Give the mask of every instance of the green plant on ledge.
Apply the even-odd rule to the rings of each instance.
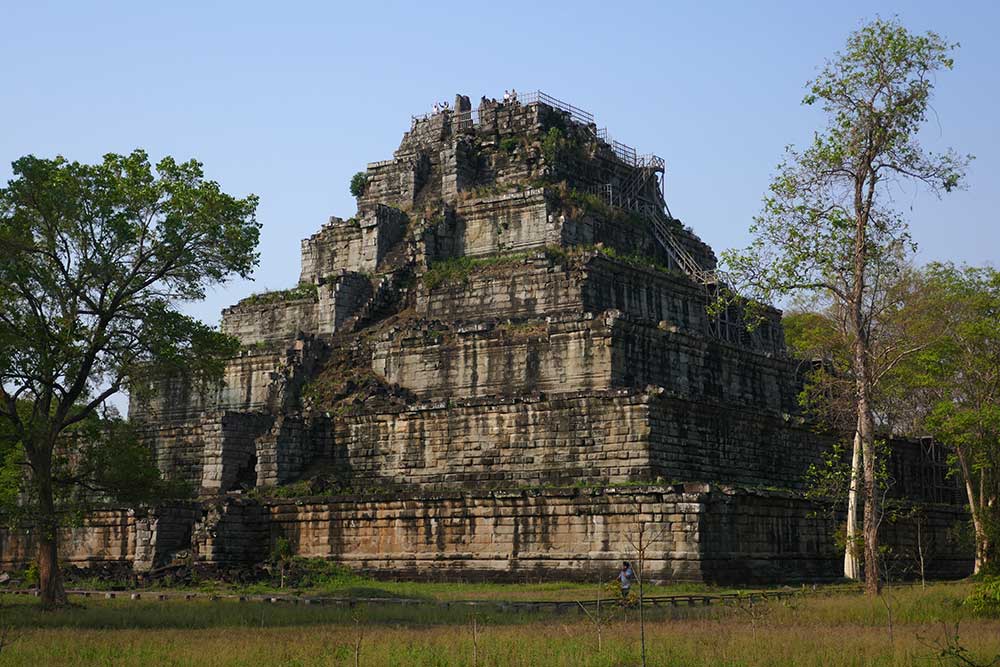
[[[520,263],[529,257],[529,253],[521,252],[479,258],[475,258],[466,256],[449,258],[435,262],[423,276],[423,284],[428,289],[433,289],[444,284],[464,283],[474,271],[486,268],[502,266]]]
[[[367,176],[364,171],[356,172],[351,179],[349,188],[352,196],[356,197],[360,197],[365,193],[367,186]]]
[[[318,294],[316,285],[309,282],[303,282],[293,288],[282,290],[265,292],[252,295],[242,300],[239,305],[252,306],[284,302],[303,299],[316,299]]]

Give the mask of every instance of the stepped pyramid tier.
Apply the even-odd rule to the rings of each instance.
[[[628,556],[627,533],[637,520],[657,522],[666,536],[650,558],[653,577],[724,580],[837,577],[836,518],[819,518],[802,493],[807,467],[820,461],[834,437],[817,433],[797,410],[801,363],[786,354],[780,311],[764,307],[761,325],[749,332],[736,309],[713,315],[708,307],[725,284],[712,249],[671,214],[663,196],[665,162],[612,139],[590,114],[539,92],[503,102],[482,98],[477,109],[462,95],[444,112],[413,118],[392,158],[368,164],[355,215],[330,220],[302,243],[299,281],[287,290],[254,295],[223,311],[221,328],[243,343],[219,386],[197,388],[181,376],[154,388],[153,397],[130,406],[164,473],[199,490],[203,510],[193,519],[190,505],[155,515],[164,539],[129,556],[139,568],[167,559],[172,549],[191,549],[205,562],[227,564],[262,559],[281,535],[301,554],[333,558],[362,570],[408,575],[518,577],[546,573],[587,578]],[[946,479],[942,448],[918,442],[897,442],[893,460],[900,498],[926,503],[924,532],[940,556],[931,567],[943,574],[963,574],[972,560],[948,535],[963,513],[953,479]],[[909,531],[899,526],[886,530],[905,543]],[[249,499],[254,498],[310,496],[297,501]]]

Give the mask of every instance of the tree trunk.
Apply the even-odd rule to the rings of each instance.
[[[35,457],[33,468],[35,483],[38,494],[38,510],[37,523],[38,545],[37,560],[39,583],[39,591],[42,607],[48,609],[65,606],[68,602],[58,561],[58,522],[51,479],[51,454],[47,458],[44,454]]]
[[[66,605],[68,601],[64,588],[62,575],[58,562],[58,547],[55,531],[40,536],[39,540],[37,560],[41,603],[44,608],[54,608]]]
[[[857,405],[857,431],[862,447],[864,512],[863,521],[865,588],[867,595],[878,595],[880,591],[878,552],[879,501],[877,490],[877,456],[875,448],[874,419],[871,402],[871,387],[868,368],[869,352],[859,315],[855,321],[854,368],[856,379]]]
[[[864,514],[863,519],[865,588],[867,595],[878,595],[880,591],[878,552],[879,503],[876,474],[877,466],[874,438],[874,422],[866,390],[858,401],[861,428],[860,435],[862,443],[863,463]]]
[[[959,463],[967,495],[974,530],[975,552],[974,574],[979,574],[984,564],[985,550],[987,539],[979,502],[981,498],[977,500],[972,473],[969,465],[965,447],[961,445],[956,445],[955,450]]]
[[[861,452],[862,446],[859,426],[856,430],[853,443],[851,474],[848,501],[844,565],[844,576],[849,579],[856,580],[861,579],[861,570],[857,550],[857,523],[858,491],[861,480]]]

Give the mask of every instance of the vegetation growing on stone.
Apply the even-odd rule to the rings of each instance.
[[[457,284],[465,282],[472,273],[488,268],[508,266],[521,263],[530,256],[530,253],[522,252],[484,257],[470,257],[466,256],[450,258],[433,263],[423,276],[423,283],[426,289],[433,289],[445,284]]]
[[[238,305],[249,306],[257,306],[306,299],[316,300],[318,295],[318,288],[316,284],[309,282],[303,282],[295,287],[284,290],[271,291],[254,294],[240,301]]]
[[[353,175],[350,181],[349,189],[352,196],[356,197],[360,197],[365,193],[367,186],[367,174],[363,171],[359,171]]]
[[[637,268],[652,270],[670,274],[676,277],[683,277],[682,273],[669,267],[656,258],[636,253],[624,253],[612,247],[606,246],[602,246],[593,248],[601,255]]]

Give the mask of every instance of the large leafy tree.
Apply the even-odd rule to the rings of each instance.
[[[956,267],[950,264],[932,264],[926,271],[927,289],[933,305],[933,315],[945,324],[945,335],[919,355],[917,366],[910,377],[914,390],[926,399],[926,424],[928,431],[941,441],[950,445],[954,452],[954,462],[964,486],[971,513],[976,545],[976,571],[997,569],[1000,556],[1000,272],[992,268]]]
[[[179,304],[203,298],[206,289],[235,275],[248,276],[256,264],[259,227],[255,219],[256,197],[237,198],[222,192],[218,184],[204,178],[201,163],[164,158],[153,168],[144,152],[138,150],[128,155],[109,154],[97,165],[28,156],[13,162],[13,178],[0,192],[0,419],[15,446],[7,456],[23,455],[30,492],[21,496],[32,499],[42,602],[46,605],[60,605],[66,601],[57,561],[60,485],[72,480],[93,479],[80,471],[119,466],[122,459],[100,457],[99,451],[114,452],[121,448],[93,449],[93,439],[75,435],[118,391],[147,389],[156,378],[182,369],[205,378],[222,373],[222,359],[233,351],[233,341],[176,310]],[[115,472],[105,470],[104,477],[113,481]],[[105,440],[121,443],[114,433]]]
[[[842,303],[828,299],[796,304],[784,318],[787,343],[794,356],[813,361],[799,400],[802,406],[819,425],[834,432],[853,435],[851,466],[844,476],[839,454],[829,458],[832,467],[821,467],[814,470],[815,493],[834,500],[846,499],[847,507],[844,576],[853,579],[861,578],[860,553],[863,548],[857,525],[862,470],[860,433],[857,409],[857,379],[853,373],[854,335]],[[923,272],[893,261],[877,265],[889,270],[888,274],[878,274],[870,301],[870,401],[876,430],[883,434],[911,435],[923,430],[924,404],[912,381],[919,354],[941,340],[945,325],[935,314],[934,299],[929,298]],[[887,479],[880,486],[884,492]]]
[[[876,313],[881,307],[878,281],[903,265],[913,248],[904,219],[893,207],[893,191],[905,182],[920,184],[936,194],[960,187],[968,160],[950,151],[938,155],[923,149],[917,138],[925,121],[936,72],[952,68],[951,45],[935,33],[913,34],[897,21],[876,19],[850,35],[844,51],[835,55],[809,85],[804,104],[821,106],[829,121],[805,150],[788,149],[786,160],[779,165],[762,211],[751,227],[752,243],[746,250],[725,252],[724,258],[736,286],[759,301],[775,301],[793,293],[813,292],[833,302],[842,313],[849,338],[858,442],[862,451],[864,511],[863,524],[866,589],[871,595],[879,592],[878,559],[878,499],[876,488],[875,420],[872,397],[874,340],[878,335]]]

